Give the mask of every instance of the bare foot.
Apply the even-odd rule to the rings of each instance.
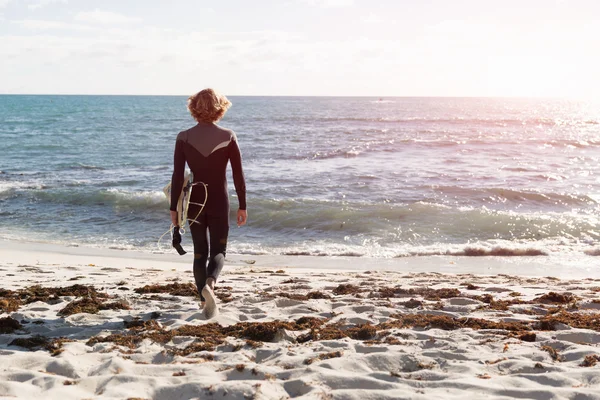
[[[212,289],[210,290],[214,290],[215,283],[215,279],[211,277],[208,277],[206,280],[206,285],[207,285]]]
[[[218,314],[218,308],[216,302],[216,298],[212,290],[207,283],[202,290],[202,295],[206,301],[205,307],[203,308],[203,312],[207,319],[211,319]]]

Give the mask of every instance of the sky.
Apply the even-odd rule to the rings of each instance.
[[[600,90],[600,0],[237,0],[219,1],[185,0],[0,0],[0,94],[126,94],[189,95],[210,86],[228,95],[398,96],[503,96],[597,98]]]

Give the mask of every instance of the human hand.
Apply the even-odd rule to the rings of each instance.
[[[245,210],[238,209],[237,214],[237,223],[238,227],[240,227],[246,224],[247,218],[247,211]]]
[[[179,226],[178,217],[178,212],[176,211],[172,211],[172,210],[170,211],[171,221],[174,226]]]

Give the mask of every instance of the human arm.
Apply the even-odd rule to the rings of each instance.
[[[243,173],[241,153],[235,135],[234,136],[229,145],[229,155],[232,168],[233,179],[236,192],[238,197],[239,207],[237,214],[237,222],[238,226],[244,226],[247,220],[246,201],[246,191],[245,178]]]
[[[171,184],[171,199],[170,203],[171,219],[173,225],[178,226],[177,204],[183,187],[185,164],[186,163],[185,156],[183,149],[183,140],[178,136],[175,147],[174,156],[174,167]]]

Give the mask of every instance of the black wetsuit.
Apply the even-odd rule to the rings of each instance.
[[[202,211],[198,216],[201,206],[189,204],[188,219],[197,219],[189,225],[194,245],[194,261],[193,270],[197,287],[200,294],[208,277],[213,277],[216,281],[223,267],[229,229],[229,200],[227,187],[226,168],[229,161],[231,162],[234,183],[239,203],[239,209],[246,210],[246,191],[241,156],[235,132],[210,123],[201,122],[191,129],[181,132],[177,137],[174,156],[174,170],[172,178],[171,205],[170,209],[175,212],[182,188],[186,161],[192,172],[194,183],[202,182],[207,185],[208,200],[205,199],[205,191],[202,185],[197,184],[193,187],[190,203],[206,203]],[[210,247],[207,236],[207,230],[210,238]]]

